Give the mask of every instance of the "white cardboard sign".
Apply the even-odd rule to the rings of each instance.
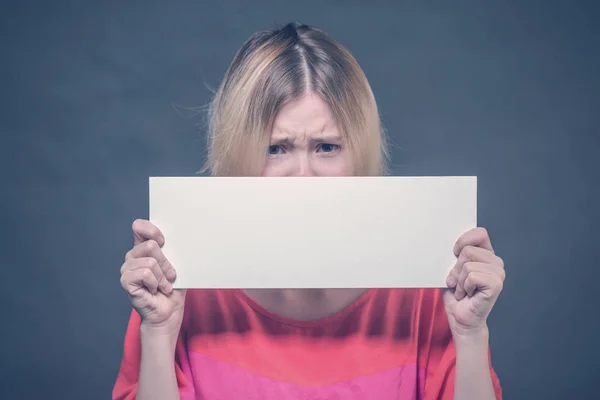
[[[150,219],[164,234],[166,241],[163,252],[179,273],[174,288],[346,288],[407,287],[444,287],[447,274],[456,261],[452,250],[459,235],[476,226],[477,206],[477,177],[150,177]]]

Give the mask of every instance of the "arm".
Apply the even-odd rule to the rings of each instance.
[[[175,270],[163,253],[164,237],[158,228],[146,220],[136,220],[133,224],[134,247],[126,254],[124,263],[121,268],[121,283],[131,301],[133,308],[125,336],[123,354],[121,365],[112,393],[113,400],[155,399],[178,399],[182,396],[189,398],[194,396],[193,385],[182,371],[189,370],[185,344],[181,339],[180,332],[185,329],[183,321],[186,291],[181,289],[173,289],[171,282],[176,276]]]
[[[468,400],[472,399],[483,400],[493,399],[498,400],[504,399],[499,378],[492,365],[492,356],[489,344],[489,329],[479,330],[480,334],[475,336],[474,332],[458,334],[450,332],[446,327],[442,328],[447,322],[442,302],[436,301],[435,317],[431,325],[438,328],[433,330],[429,329],[431,336],[423,339],[424,343],[430,345],[423,348],[418,362],[426,369],[426,375],[424,391],[424,400]]]
[[[180,398],[177,381],[175,367],[175,352],[176,338],[172,338],[170,334],[163,334],[146,329],[143,325],[140,329],[141,347],[141,354],[140,373],[136,398],[138,400],[160,399],[163,400],[177,400]]]
[[[456,264],[447,277],[447,284],[450,289],[445,291],[443,297],[449,324],[456,348],[455,399],[461,400],[470,399],[496,399],[488,358],[489,350],[489,332],[486,320],[502,289],[506,274],[503,261],[495,252],[486,229],[476,228],[460,236],[454,248],[454,253],[457,258]]]
[[[125,336],[121,365],[113,389],[112,400],[157,399],[195,399],[195,394],[193,383],[184,371],[189,371],[190,367],[189,360],[186,355],[185,343],[181,334],[175,338],[173,334],[160,333],[150,329],[141,323],[139,315],[136,311],[132,311],[130,319]]]
[[[454,400],[468,400],[472,399],[483,400],[495,400],[497,399],[491,373],[489,358],[489,334],[486,328],[480,334],[463,338],[459,337],[455,338],[456,353],[456,365],[454,389]]]

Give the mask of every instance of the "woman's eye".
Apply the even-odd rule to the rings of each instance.
[[[271,145],[270,147],[269,145],[268,154],[271,155],[278,155],[284,152],[282,146],[278,145]]]
[[[340,146],[335,144],[323,143],[324,144],[320,144],[317,149],[317,152],[321,152],[328,153],[338,150],[340,147]]]

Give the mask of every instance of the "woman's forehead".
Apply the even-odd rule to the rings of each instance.
[[[336,123],[327,104],[316,95],[307,95],[295,100],[294,100],[283,106],[276,116],[271,134],[271,139],[282,140],[293,140],[299,138],[324,138],[339,139]]]

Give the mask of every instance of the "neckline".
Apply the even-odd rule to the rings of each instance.
[[[372,288],[367,290],[359,296],[351,303],[339,311],[331,315],[322,318],[307,320],[301,320],[285,317],[270,311],[264,307],[241,289],[234,289],[234,295],[239,299],[249,305],[253,310],[266,317],[277,322],[294,327],[307,328],[312,328],[322,326],[332,322],[343,318],[354,311],[365,303],[373,296],[377,289]]]

